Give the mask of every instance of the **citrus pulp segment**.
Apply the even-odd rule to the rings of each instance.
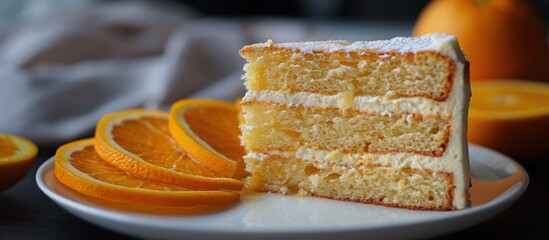
[[[11,134],[0,133],[0,191],[8,188],[12,186],[22,179],[27,173],[31,167],[38,152],[37,146],[31,141],[25,138]]]

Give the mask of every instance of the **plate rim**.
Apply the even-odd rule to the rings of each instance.
[[[233,228],[212,229],[205,226],[202,228],[192,228],[181,226],[177,229],[164,226],[154,221],[150,221],[148,225],[143,223],[143,218],[169,219],[174,217],[181,218],[192,218],[197,216],[169,216],[140,213],[126,212],[110,209],[100,206],[96,206],[85,203],[64,195],[52,189],[45,183],[44,179],[46,172],[54,168],[54,156],[49,158],[41,164],[36,173],[36,181],[40,190],[58,205],[76,217],[82,218],[92,224],[107,228],[119,232],[130,234],[119,229],[98,224],[70,211],[67,207],[93,216],[118,222],[123,224],[164,230],[185,232],[197,234],[208,234],[249,235],[303,234],[316,234],[340,232],[356,232],[381,231],[385,229],[389,229],[403,227],[410,227],[444,221],[455,221],[473,214],[480,214],[484,213],[484,217],[468,223],[464,225],[461,229],[477,224],[490,218],[505,210],[523,195],[529,184],[529,175],[521,164],[507,156],[492,149],[469,143],[469,150],[482,151],[497,157],[499,161],[504,161],[508,164],[512,164],[516,166],[516,171],[522,171],[524,180],[512,186],[493,200],[485,204],[456,211],[452,211],[415,222],[403,222],[392,224],[382,224],[379,226],[350,226],[331,229],[285,229],[282,233],[280,229],[254,228],[249,229]],[[245,204],[241,202],[238,204]]]

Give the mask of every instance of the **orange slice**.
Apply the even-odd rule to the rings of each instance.
[[[214,190],[210,191],[196,191],[168,184],[153,181],[132,175],[127,172],[112,165],[100,158],[95,152],[93,139],[85,139],[65,144],[58,149],[55,156],[55,163],[54,172],[57,179],[62,183],[72,189],[87,195],[113,201],[146,206],[151,207],[171,207],[226,204],[237,202],[240,198],[239,192]]]
[[[549,142],[547,138],[549,134],[549,84],[520,80],[499,80],[495,81],[473,82],[471,86],[473,94],[470,104],[469,113],[468,141],[491,148],[506,154],[516,159],[527,160],[549,153]]]
[[[170,136],[168,129],[168,116],[167,112],[139,109],[131,109],[107,114],[101,118],[96,127],[95,142],[95,147],[98,155],[106,161],[117,167],[135,175],[154,180],[188,188],[204,190],[220,189],[241,190],[243,186],[242,181],[230,178],[220,177],[209,170],[202,164],[191,157],[177,145],[176,141]]]
[[[36,157],[38,150],[35,144],[31,141],[22,137],[14,135],[0,133],[0,191],[4,190],[14,185],[22,179],[29,171]]]
[[[240,143],[239,135],[240,137],[239,121],[237,115],[237,111],[235,104],[217,100],[193,99],[184,99],[173,104],[170,111],[169,126],[170,133],[183,149],[196,159],[201,162],[211,170],[222,176],[240,178],[246,176],[244,169],[243,157],[245,152]]]

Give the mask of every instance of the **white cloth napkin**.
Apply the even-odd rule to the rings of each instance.
[[[224,19],[210,19],[197,17],[196,13],[188,9],[131,1],[106,4],[80,11],[68,13],[22,25],[0,39],[0,131],[25,136],[42,146],[54,146],[79,138],[92,136],[96,122],[106,113],[119,110],[138,107],[167,109],[174,102],[185,97],[214,98],[232,101],[245,92],[241,78],[244,61],[238,54],[238,50],[248,43],[265,41],[272,38],[281,41],[297,41],[306,39],[309,33],[308,28],[298,23],[265,20],[255,21],[228,21]]]

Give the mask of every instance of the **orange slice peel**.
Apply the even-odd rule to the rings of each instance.
[[[169,130],[171,134],[180,146],[192,156],[218,175],[228,177],[241,178],[247,175],[244,169],[243,157],[245,153],[244,149],[240,144],[240,133],[237,106],[233,103],[216,100],[200,99],[183,99],[173,104],[170,110],[169,125]]]

